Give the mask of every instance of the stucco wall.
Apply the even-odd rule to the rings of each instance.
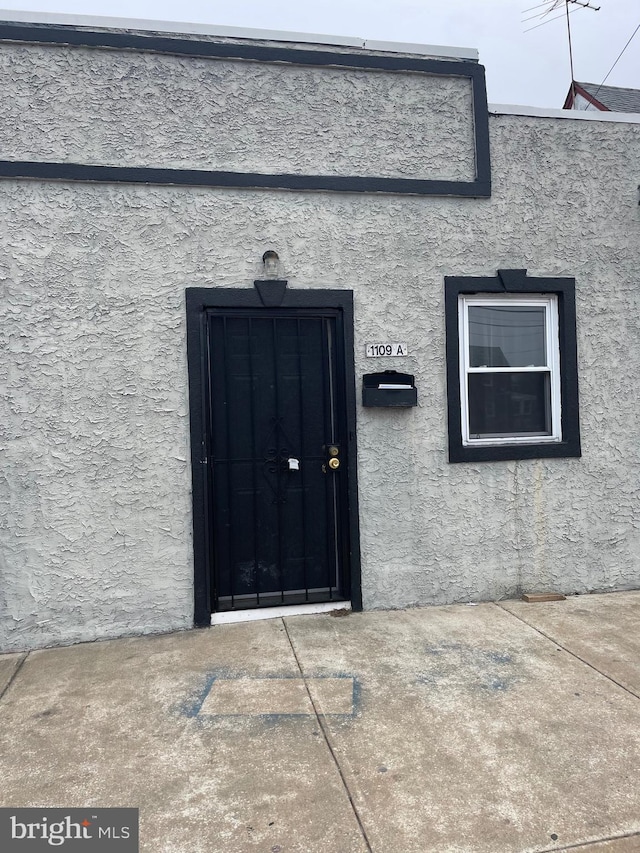
[[[9,181],[0,181],[0,342],[6,355],[0,363],[2,482],[0,486],[0,649],[15,649],[131,633],[188,627],[192,622],[192,551],[184,287],[251,287],[266,248],[278,250],[290,287],[349,288],[355,293],[356,375],[389,366],[416,374],[420,407],[410,410],[358,409],[359,486],[364,603],[367,608],[501,598],[529,589],[552,588],[567,592],[640,586],[639,435],[636,392],[640,355],[640,211],[636,192],[640,167],[640,125],[494,115],[490,120],[494,192],[486,200]],[[498,268],[524,268],[532,275],[576,276],[583,458],[453,465],[447,462],[443,276],[494,274]],[[364,358],[365,341],[406,340],[410,356],[389,362]],[[390,151],[400,143],[381,115],[380,138]],[[5,117],[2,138],[11,136]]]
[[[251,172],[334,175],[374,175],[451,180],[472,180],[474,176],[473,125],[470,82],[465,78],[367,70],[305,67],[244,61],[228,61],[124,51],[30,45],[4,44],[0,50],[0,76],[3,86],[2,156],[7,159],[66,161],[82,163]]]

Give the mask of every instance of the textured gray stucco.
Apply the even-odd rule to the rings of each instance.
[[[260,271],[260,258],[267,247],[278,250],[291,288],[352,288],[355,296],[356,375],[388,366],[416,374],[420,406],[411,410],[358,409],[359,490],[364,603],[369,608],[500,598],[531,588],[579,592],[640,586],[638,376],[640,364],[640,210],[636,193],[640,170],[640,126],[536,117],[490,116],[494,196],[485,200],[0,181],[0,340],[5,354],[0,365],[0,444],[3,476],[0,498],[0,650],[190,626],[193,584],[184,287],[250,287]],[[498,268],[524,268],[532,275],[576,276],[583,458],[452,465],[447,462],[443,276],[494,274]],[[364,358],[365,341],[406,340],[410,356],[389,362]],[[414,142],[394,135],[390,147]],[[136,162],[154,160],[146,146]],[[286,155],[302,163],[303,149]],[[5,116],[2,137],[11,136]],[[384,115],[379,135],[389,132]]]
[[[3,92],[2,150],[4,159],[27,159],[118,165],[204,169],[245,172],[377,176],[473,181],[475,175],[470,81],[466,78],[426,75],[189,58],[130,52],[28,45],[3,45],[0,51],[0,76]]]

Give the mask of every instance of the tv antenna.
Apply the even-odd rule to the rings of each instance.
[[[532,16],[523,19],[523,23],[536,19],[540,19],[541,23],[536,24],[524,31],[530,31],[560,18],[566,17],[571,80],[572,101],[575,101],[575,81],[570,20],[569,15],[581,8],[590,9],[594,11],[599,11],[601,7],[593,5],[589,0],[545,0],[534,7],[524,10],[523,14],[534,12]],[[548,16],[564,7],[564,11],[552,17]]]

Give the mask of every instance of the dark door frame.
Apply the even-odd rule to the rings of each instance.
[[[194,623],[196,627],[205,627],[211,624],[211,591],[210,587],[212,547],[209,525],[210,480],[208,458],[206,419],[207,382],[205,319],[208,308],[254,309],[267,317],[272,309],[265,307],[256,289],[202,288],[187,288],[186,293],[191,455],[194,552]],[[287,288],[277,310],[295,308],[322,310],[337,309],[342,313],[345,385],[345,401],[348,443],[347,467],[349,569],[351,602],[353,610],[362,610],[357,480],[355,377],[353,355],[353,293],[349,290],[291,290]]]

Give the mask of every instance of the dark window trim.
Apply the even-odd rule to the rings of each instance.
[[[449,461],[453,463],[581,456],[579,417],[575,291],[575,278],[528,277],[525,269],[499,270],[496,277],[469,277],[445,276],[445,302]],[[488,294],[501,294],[505,293],[526,295],[547,293],[557,296],[558,308],[562,441],[555,443],[539,443],[512,445],[474,447],[464,446],[462,442],[458,304],[459,295]]]
[[[476,177],[473,181],[430,180],[376,177],[273,174],[109,166],[67,163],[0,160],[0,178],[26,178],[50,180],[139,183],[219,187],[333,191],[338,192],[407,194],[482,198],[491,196],[491,175],[486,85],[483,65],[472,62],[341,52],[206,41],[42,25],[4,24],[0,25],[0,42],[59,45],[109,49],[124,49],[172,55],[217,59],[230,59],[311,66],[422,73],[428,75],[458,76],[470,79],[472,87]]]
[[[186,297],[190,422],[194,551],[194,622],[196,627],[208,627],[211,622],[211,598],[209,556],[211,552],[208,525],[208,486],[207,465],[202,462],[207,458],[205,408],[207,396],[204,384],[206,377],[205,361],[206,355],[205,328],[206,310],[212,308],[251,308],[266,314],[292,308],[326,310],[335,309],[341,312],[343,317],[346,419],[349,445],[348,461],[349,567],[351,587],[351,602],[353,610],[362,611],[361,573],[357,481],[356,428],[355,419],[356,407],[353,335],[353,293],[349,290],[326,290],[322,289],[296,290],[286,289],[281,304],[275,308],[265,308],[257,289],[205,288],[186,288]]]

